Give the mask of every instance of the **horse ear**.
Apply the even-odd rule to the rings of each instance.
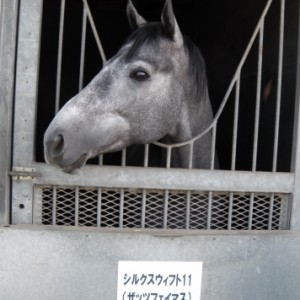
[[[134,30],[138,28],[147,23],[147,22],[143,17],[139,15],[133,4],[131,0],[128,0],[127,5],[127,15],[129,23],[130,26],[132,30]]]
[[[183,42],[183,38],[180,30],[175,17],[171,0],[166,0],[164,7],[162,12],[161,19],[163,26],[166,31],[178,45],[178,46],[182,46]]]

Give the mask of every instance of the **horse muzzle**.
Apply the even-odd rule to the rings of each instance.
[[[62,114],[57,115],[47,129],[44,136],[44,154],[46,162],[59,168],[63,171],[69,173],[73,173],[84,165],[88,159],[104,153],[116,151],[120,150],[128,146],[130,139],[129,137],[130,127],[127,121],[119,115],[110,113],[108,114],[104,114],[89,123],[78,125],[80,122],[73,123],[69,118],[61,118]],[[62,121],[67,120],[68,122]]]

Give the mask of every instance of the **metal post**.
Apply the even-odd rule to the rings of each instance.
[[[295,111],[294,123],[293,146],[293,152],[291,169],[294,173],[294,189],[292,198],[293,198],[291,213],[290,229],[295,230],[300,230],[300,29],[300,25],[299,23],[298,36],[298,46],[297,67],[296,88]]]
[[[15,88],[14,103],[13,164],[14,170],[34,171],[34,157],[35,139],[34,135],[35,127],[35,117],[37,94],[38,73],[42,14],[43,1],[39,0],[28,0],[24,1],[20,1],[19,10],[18,44],[17,51]],[[33,220],[32,208],[33,206],[33,181],[34,175],[28,180],[23,180],[13,179],[12,194],[12,224],[31,224]]]
[[[0,2],[0,85],[0,141],[0,151],[1,155],[0,162],[0,224],[10,224],[10,180],[8,173],[11,169],[12,117],[14,91],[15,73],[15,63],[16,41],[17,31],[19,0],[4,0]]]

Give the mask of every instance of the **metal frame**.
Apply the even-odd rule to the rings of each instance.
[[[294,177],[294,189],[292,193],[292,197],[293,201],[291,212],[291,226],[290,226],[292,230],[300,230],[300,23],[298,26],[298,42],[297,65],[296,90],[295,116],[294,114],[294,131],[293,152],[291,169],[293,173]],[[300,17],[300,11],[299,13],[299,19]]]
[[[0,154],[0,224],[9,224],[10,220],[10,179],[8,174],[11,169],[11,154],[12,132],[13,101],[14,93],[15,67],[15,56],[17,36],[18,6],[20,1],[16,0],[1,0],[0,5],[0,86]]]
[[[185,143],[173,145],[156,144],[168,148],[167,168],[163,169],[147,167],[147,156],[145,156],[145,168],[125,167],[125,158],[126,150],[123,151],[122,167],[86,166],[76,175],[68,176],[48,165],[34,162],[33,156],[35,119],[34,115],[36,107],[38,64],[40,36],[42,0],[21,1],[20,12],[19,41],[16,79],[14,148],[13,155],[13,176],[12,204],[13,224],[31,224],[33,220],[32,212],[34,195],[34,185],[60,185],[129,188],[154,189],[198,190],[211,191],[285,193],[297,193],[297,188],[295,184],[296,173],[275,173],[277,159],[274,154],[273,172],[256,172],[256,149],[254,141],[254,151],[252,172],[205,170],[182,170],[169,168],[171,148],[193,143],[199,136]],[[235,98],[236,102],[235,111],[234,136],[236,136],[238,116],[240,73],[244,62],[257,35],[259,34],[259,69],[257,81],[257,112],[259,108],[259,97],[260,93],[264,18],[272,2],[269,0],[237,70],[212,125],[216,129],[217,121],[231,93],[235,89]],[[275,135],[274,148],[278,143],[278,129],[281,87],[278,85],[277,98],[277,112],[276,125],[277,131]],[[280,71],[282,67],[283,29],[284,19],[281,13],[279,66]],[[87,5],[85,4],[82,40],[85,41],[86,18],[93,24],[91,13]],[[297,228],[298,221],[297,213],[293,212],[292,224],[291,228]],[[94,31],[99,48],[103,61],[105,58],[99,37]],[[84,63],[82,55],[79,89],[82,85],[83,69]],[[59,53],[62,54],[62,40],[63,32],[61,28],[59,39]],[[57,90],[59,90],[60,67],[61,58],[58,62]],[[61,5],[61,23],[63,23],[64,8],[65,0],[63,0]],[[253,140],[257,139],[258,126],[258,112],[256,118],[256,133]],[[232,157],[232,170],[235,170],[235,153]],[[300,207],[296,202],[296,197],[294,197],[294,208]],[[284,0],[281,0],[282,11],[284,11]],[[281,82],[281,70],[277,77]],[[59,101],[59,96],[56,100],[56,107],[58,107]],[[233,150],[236,145],[236,137],[233,142]],[[148,153],[147,145],[144,153]],[[300,149],[296,141],[295,146]],[[84,49],[82,45],[82,54]]]
[[[34,142],[35,120],[39,59],[40,34],[41,28],[42,8],[43,0],[27,0],[20,2],[19,24],[18,31],[18,43],[16,69],[15,101],[14,118],[14,135],[13,158],[13,171],[19,171],[24,172],[33,171],[32,167],[34,158]],[[31,219],[32,211],[33,188],[31,180],[13,180],[12,197],[12,218],[13,222],[24,223],[29,223]],[[25,212],[19,214],[18,211]]]

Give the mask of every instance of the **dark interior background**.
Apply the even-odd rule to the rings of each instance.
[[[206,62],[210,96],[214,112],[217,111],[267,0],[173,0],[174,11],[181,30],[192,39],[202,52]],[[279,24],[280,0],[274,0],[265,24],[263,58],[262,90],[257,170],[271,171],[272,166],[278,62]],[[56,76],[60,8],[60,0],[44,0],[39,81],[36,138],[36,161],[43,161],[43,134],[54,116],[54,107]],[[282,96],[279,144],[278,171],[290,171],[291,159],[295,90],[299,0],[294,0],[286,0]],[[253,141],[257,67],[257,41],[242,70],[237,155],[237,170],[251,170]],[[82,0],[66,0],[66,7],[61,89],[61,106],[69,99],[78,92],[80,54],[81,44]],[[130,33],[126,15],[126,0],[88,0],[107,58],[114,55]],[[231,148],[234,104],[232,96],[220,119],[217,134],[217,151],[222,169],[230,169],[231,159]],[[85,59],[84,84],[88,83],[103,66],[88,22]],[[165,0],[133,0],[138,11],[149,21],[158,21]],[[110,162],[118,161],[117,155],[112,155]]]

